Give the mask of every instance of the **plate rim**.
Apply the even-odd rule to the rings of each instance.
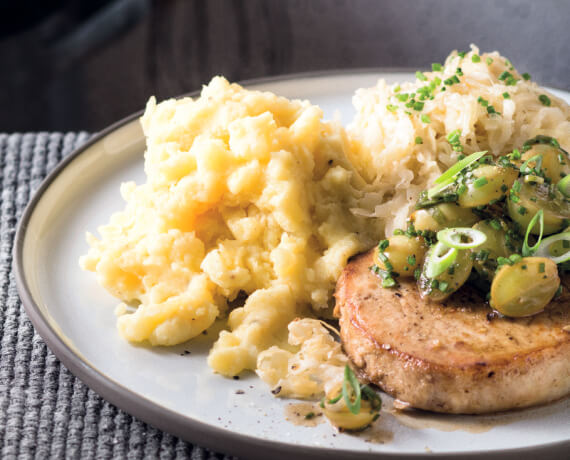
[[[15,278],[17,290],[26,314],[42,339],[54,354],[72,374],[110,403],[150,425],[197,445],[246,458],[265,458],[269,454],[278,458],[289,459],[291,455],[300,455],[304,458],[330,458],[335,455],[343,458],[368,459],[375,457],[400,459],[405,458],[451,458],[460,457],[479,458],[492,454],[513,458],[525,453],[542,454],[561,452],[566,447],[570,447],[570,439],[534,446],[496,450],[403,453],[405,452],[375,452],[302,445],[270,440],[239,433],[207,423],[195,418],[181,414],[152,401],[146,397],[138,394],[93,366],[71,348],[52,326],[33,299],[23,267],[23,249],[30,220],[49,187],[72,162],[88,151],[91,146],[103,140],[110,134],[139,118],[144,113],[142,109],[123,118],[91,136],[88,140],[70,153],[46,176],[27,204],[17,224],[12,253],[12,268]],[[305,79],[388,73],[403,74],[413,72],[412,68],[361,68],[304,72],[250,79],[236,82],[245,87]],[[175,97],[193,97],[200,94],[200,89]],[[566,89],[558,90],[570,94]]]

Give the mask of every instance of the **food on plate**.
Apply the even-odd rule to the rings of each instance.
[[[343,347],[365,380],[376,384],[388,393],[414,407],[437,412],[479,414],[529,406],[561,398],[570,392],[570,334],[563,329],[570,324],[570,282],[566,278],[564,294],[553,300],[548,308],[538,315],[516,319],[492,315],[484,295],[474,287],[464,287],[451,297],[443,301],[422,297],[413,278],[400,280],[398,289],[382,287],[372,270],[375,248],[350,262],[340,279],[336,293]]]
[[[127,206],[99,228],[100,237],[88,234],[89,252],[79,260],[82,268],[95,272],[99,283],[120,300],[118,330],[126,340],[164,346],[184,342],[209,329],[218,318],[226,323],[207,359],[212,370],[227,376],[254,369],[276,396],[322,400],[323,412],[339,427],[350,430],[364,428],[376,418],[381,404],[370,387],[359,384],[330,325],[319,320],[332,318],[334,287],[340,275],[336,298],[344,350],[366,378],[433,410],[476,412],[525,405],[567,392],[567,374],[568,334],[559,331],[568,309],[559,270],[567,256],[570,183],[570,164],[559,159],[570,146],[570,108],[514,68],[510,62],[496,52],[482,54],[473,46],[469,52],[453,52],[443,65],[434,63],[431,72],[417,72],[415,81],[389,85],[381,79],[375,87],[357,91],[353,101],[358,113],[345,131],[338,121],[323,121],[321,110],[307,101],[289,100],[267,92],[251,91],[216,76],[196,99],[186,98],[158,103],[151,97],[141,121],[146,139],[145,184],[125,183],[120,190]],[[520,390],[503,398],[493,391],[475,408],[477,391],[465,393],[468,382],[486,376],[484,388],[505,388],[520,372],[529,372]],[[562,375],[550,389],[523,395],[539,371],[551,379]],[[431,328],[452,331],[439,341],[451,362],[431,363],[439,347],[431,336]],[[546,279],[537,290],[513,290],[513,283],[522,287],[535,271]],[[495,313],[490,323],[486,299],[477,296],[482,285],[487,287]],[[392,352],[400,335],[410,354]],[[388,242],[348,263],[350,258],[374,246],[379,240]],[[383,308],[391,323],[382,325],[377,308]],[[534,314],[533,318],[505,319],[501,314],[517,317]],[[424,347],[414,345],[413,337],[422,339]],[[524,363],[516,355],[519,351],[529,357]],[[524,260],[512,258],[525,249]],[[446,327],[444,315],[454,319]]]
[[[495,156],[511,152],[529,139],[542,135],[553,137],[568,151],[570,142],[570,108],[565,102],[552,95],[535,83],[528,74],[518,72],[508,59],[496,52],[480,54],[478,49],[472,45],[470,52],[452,52],[443,65],[433,63],[431,72],[417,72],[415,81],[389,85],[381,79],[375,87],[357,90],[353,101],[358,113],[347,129],[351,145],[351,159],[357,170],[374,188],[360,201],[360,208],[353,211],[357,214],[373,217],[385,227],[386,235],[391,235],[395,228],[404,228],[421,191],[426,189],[445,170],[456,163],[458,156],[483,151]],[[552,154],[548,161],[556,165],[556,158]],[[555,168],[566,168],[570,165],[559,165]],[[536,145],[538,149],[549,148]]]
[[[421,193],[416,206],[419,210],[436,209],[430,214],[435,220],[419,220],[412,214],[406,230],[396,229],[394,235],[380,241],[377,248],[349,263],[338,283],[335,312],[340,318],[342,343],[349,356],[367,379],[411,406],[440,412],[463,413],[487,413],[548,402],[570,393],[570,336],[565,329],[570,323],[569,294],[561,283],[570,284],[570,232],[562,231],[563,223],[570,216],[562,168],[570,158],[554,138],[538,136],[522,144],[522,152],[528,152],[537,144],[549,146],[529,158],[518,150],[496,158],[479,151],[461,159],[436,179],[431,187]],[[437,219],[439,206],[456,206],[455,218]],[[549,174],[542,167],[543,155],[554,153],[561,168],[551,161]],[[523,228],[519,216],[532,214]],[[545,225],[546,215],[557,216]],[[525,186],[525,200],[519,198]],[[469,209],[472,214],[466,214],[460,209]]]
[[[146,184],[125,183],[120,190],[127,204],[124,210],[113,215],[108,224],[99,228],[100,238],[88,234],[89,253],[80,260],[82,268],[96,272],[99,283],[124,302],[137,305],[134,310],[125,305],[118,319],[118,331],[127,340],[168,346],[191,339],[210,327],[218,317],[226,318],[229,330],[223,331],[210,353],[209,364],[217,372],[231,377],[246,369],[255,369],[258,354],[274,345],[284,345],[287,340],[287,325],[298,316],[328,314],[335,283],[349,257],[370,247],[382,234],[363,217],[355,217],[349,210],[355,206],[364,182],[356,173],[347,156],[348,143],[343,129],[338,122],[323,122],[321,109],[305,101],[291,101],[267,92],[250,91],[218,77],[202,90],[201,97],[165,101],[159,104],[151,99],[141,120],[147,143],[145,158]],[[244,305],[230,310],[227,304],[242,295],[248,296]]]

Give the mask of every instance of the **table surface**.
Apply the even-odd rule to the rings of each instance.
[[[81,0],[64,0],[75,5],[18,34],[0,39],[0,107],[11,108],[0,112],[0,131],[83,130],[94,132],[142,108],[151,93],[162,99],[195,90],[219,73],[232,81],[307,71],[353,68],[428,68],[432,62],[441,62],[452,49],[466,49],[474,42],[483,51],[499,50],[522,72],[528,72],[541,84],[570,90],[570,61],[568,57],[570,2],[558,0],[456,0],[452,1],[436,0],[273,0],[207,0],[97,0],[108,6],[92,12]],[[0,23],[11,21],[9,16],[0,14]]]
[[[373,67],[427,68],[431,62],[442,61],[452,48],[465,49],[474,42],[483,50],[499,50],[522,71],[528,71],[539,83],[570,90],[570,61],[567,57],[569,1],[468,1],[355,0],[227,1],[114,1],[131,7],[131,20],[117,33],[78,49],[69,44],[81,43],[83,29],[61,28],[61,19],[54,15],[49,22],[0,40],[0,106],[10,109],[0,111],[0,132],[39,131],[26,134],[0,134],[0,458],[188,458],[199,459],[230,458],[189,444],[139,421],[106,402],[67,371],[47,348],[26,317],[16,291],[11,254],[16,224],[27,202],[49,170],[89,137],[84,131],[93,132],[141,108],[151,93],[161,99],[194,90],[218,73],[235,80],[315,70]],[[51,34],[61,29],[68,33],[60,40],[49,40]]]

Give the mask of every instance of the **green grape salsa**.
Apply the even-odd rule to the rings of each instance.
[[[380,277],[384,288],[397,288],[399,278],[415,278],[421,297],[439,301],[443,301],[467,283],[484,292],[491,308],[500,314],[511,317],[524,317],[540,313],[562,290],[560,278],[570,271],[570,157],[554,137],[538,136],[527,141],[519,148],[498,158],[481,151],[465,157],[461,154],[456,163],[435,180],[432,187],[422,192],[408,221],[406,229],[398,229],[387,239],[380,241],[372,270]]]

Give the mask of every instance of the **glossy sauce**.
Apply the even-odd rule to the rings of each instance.
[[[316,403],[302,402],[304,403],[297,403],[287,404],[285,408],[285,419],[291,423],[300,426],[313,427],[323,423],[325,418],[321,407]]]

